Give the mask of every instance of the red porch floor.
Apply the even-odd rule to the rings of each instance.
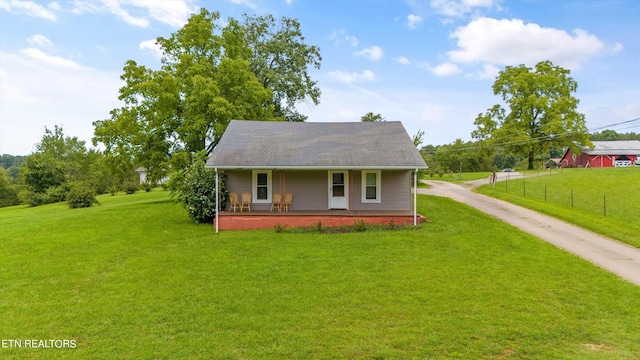
[[[410,211],[361,211],[339,210],[329,210],[325,211],[306,211],[274,212],[221,212],[218,224],[220,230],[237,230],[266,229],[273,228],[277,225],[284,226],[289,228],[313,226],[320,222],[327,227],[347,225],[352,225],[357,221],[361,220],[368,224],[387,224],[392,222],[396,224],[413,224],[413,213]],[[420,223],[426,220],[424,216],[417,214],[417,222]]]

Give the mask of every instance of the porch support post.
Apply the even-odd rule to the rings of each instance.
[[[413,215],[413,223],[415,227],[417,224],[417,177],[418,169],[416,169],[414,173],[414,188]]]
[[[218,233],[219,225],[219,175],[218,170],[219,169],[215,168],[215,197],[216,195],[215,202],[215,217],[214,219],[215,233]]]

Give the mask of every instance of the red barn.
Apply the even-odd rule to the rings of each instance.
[[[591,149],[587,147],[582,148],[581,153],[574,153],[571,149],[567,149],[564,154],[560,163],[562,167],[591,167],[595,168],[604,167],[623,167],[636,165],[640,165],[640,140],[624,140],[620,141],[592,141],[595,148]]]

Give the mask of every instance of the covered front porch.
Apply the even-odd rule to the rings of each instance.
[[[289,228],[315,226],[318,222],[327,227],[351,225],[359,221],[369,224],[411,224],[425,222],[425,217],[412,211],[396,210],[379,211],[369,210],[298,210],[285,212],[253,211],[234,212],[226,211],[220,212],[218,219],[218,230],[239,230],[268,229],[273,228],[277,225]]]

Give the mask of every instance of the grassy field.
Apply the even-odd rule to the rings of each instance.
[[[273,230],[213,233],[211,225],[192,225],[183,209],[169,200],[166,191],[100,197],[100,207],[70,210],[63,203],[33,208],[0,208],[0,339],[73,339],[76,349],[10,348],[7,341],[0,350],[1,359],[144,359],[177,358],[202,359],[422,359],[636,359],[640,357],[640,288],[590,264],[474,210],[444,198],[419,196],[419,211],[432,220],[419,230],[322,235],[314,234],[276,234]]]
[[[640,168],[605,168],[603,169],[566,169],[555,171],[552,175],[538,176],[528,178],[498,182],[496,186],[487,185],[477,188],[478,192],[503,199],[556,217],[640,248]]]

